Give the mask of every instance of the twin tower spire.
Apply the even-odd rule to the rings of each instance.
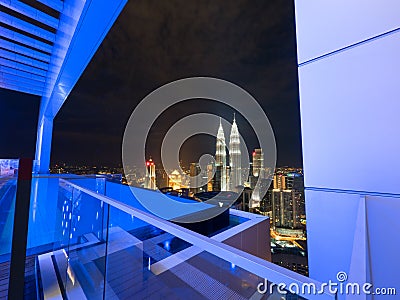
[[[224,131],[222,126],[221,117],[217,135],[215,160],[216,162],[216,176],[220,176],[216,179],[220,182],[221,191],[236,191],[239,189],[237,187],[242,185],[241,166],[240,137],[234,114],[233,123],[231,129],[229,143],[229,168],[227,165],[227,156],[225,138]]]

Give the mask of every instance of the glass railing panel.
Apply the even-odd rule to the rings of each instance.
[[[71,223],[74,199],[74,193],[76,193],[74,188],[68,184],[59,181],[59,188],[57,192],[57,197],[51,209],[52,214],[50,218],[54,218],[50,224],[54,222],[53,237],[53,248],[51,254],[51,258],[60,287],[64,297],[67,297],[65,292],[69,281],[74,279],[74,277],[71,278],[71,274],[69,266],[69,251],[70,245]]]
[[[71,201],[64,202],[63,213],[64,228],[67,239],[67,244],[62,250],[64,257],[61,254],[60,264],[65,277],[64,286],[66,296],[70,299],[80,299],[84,297],[91,299],[102,299],[103,295],[104,279],[100,274],[106,270],[101,270],[101,265],[95,264],[98,260],[105,256],[106,247],[108,206],[98,199],[87,194],[76,188],[72,187],[72,194],[67,193]],[[94,188],[97,194],[104,194],[105,188],[105,182],[104,178],[98,178],[94,180]],[[68,184],[61,182],[67,186],[66,191],[68,191]],[[68,204],[71,208],[67,208]]]
[[[143,221],[130,214],[111,206],[110,211],[109,237],[108,235],[106,266],[106,282],[105,289],[106,297],[123,299],[144,298],[159,299],[164,298],[181,299],[267,299],[273,295],[283,299],[306,299],[286,291],[285,296],[278,292],[276,287],[267,282],[266,292],[258,288],[260,284],[264,284],[264,278],[256,275],[251,272],[200,248],[158,227]]]
[[[85,212],[90,226],[78,225],[85,229],[79,230],[69,229],[68,246],[65,250],[68,259],[65,271],[65,291],[69,293],[82,292],[88,299],[138,299],[142,298],[201,299],[227,298],[246,299],[335,299],[335,295],[325,292],[321,294],[307,294],[291,291],[303,284],[315,284],[317,289],[321,287],[319,283],[237,249],[159,218],[151,214],[96,192],[71,183],[72,191],[71,204],[74,208],[71,219],[77,216],[74,212]],[[77,237],[87,232],[97,237],[96,243],[84,247]],[[100,219],[93,213],[99,209],[99,204],[102,209],[102,223],[93,223]],[[75,201],[88,203],[87,209],[76,209]],[[287,288],[293,282],[292,290]],[[281,285],[286,283],[286,288]]]
[[[88,189],[92,191],[100,192],[101,194],[105,194],[105,190],[106,182],[107,181],[106,176],[93,174],[94,175],[81,175],[67,174],[63,174],[63,179],[65,179],[82,187]]]
[[[12,236],[14,220],[15,205],[17,185],[17,177],[19,161],[16,159],[0,159],[0,263],[10,260],[11,247],[12,245]]]
[[[98,277],[88,275],[95,274],[96,266],[93,261],[99,257],[105,257],[106,226],[108,214],[106,205],[100,200],[84,192],[64,180],[72,178],[70,176],[60,177],[51,175],[33,178],[29,235],[29,247],[28,251],[37,255],[41,254],[41,261],[49,260],[50,269],[40,271],[48,274],[55,273],[63,297],[71,299],[84,299],[87,292],[88,299],[102,299],[104,280]],[[105,178],[92,178],[88,181],[85,177],[74,176],[74,183],[78,183],[81,177],[83,183],[78,186],[85,186],[89,183],[92,191],[99,195],[103,195],[105,191]],[[41,263],[41,267],[47,264]]]
[[[67,202],[71,201],[64,183],[60,185],[60,180],[74,178],[73,182],[77,183],[81,186],[89,186],[93,190],[103,194],[105,190],[105,180],[101,178],[97,179],[93,178],[89,179],[81,176],[63,174],[62,176],[58,175],[49,175],[33,176],[32,181],[28,237],[27,252],[30,256],[55,250],[65,244],[66,232],[66,224],[68,224],[68,218],[66,209],[70,209],[71,205]]]
[[[181,299],[189,299],[195,292],[189,288],[185,291],[185,287],[180,281],[170,277],[164,280],[164,276],[160,277],[153,273],[152,266],[157,263],[175,255],[191,247],[191,244],[155,226],[141,220],[128,213],[111,206],[110,211],[110,218],[107,248],[106,269],[106,298],[131,299],[140,299],[148,297],[152,299],[158,299],[161,295],[175,299],[179,299],[178,294],[182,296]],[[178,286],[182,287],[181,291]],[[177,288],[173,288],[176,284]]]
[[[29,223],[28,231],[27,252],[28,255],[35,255],[51,251],[66,242],[66,240],[63,241],[62,228],[63,219],[62,214],[63,214],[62,209],[65,201],[70,201],[64,189],[60,189],[59,182],[59,178],[44,176],[42,177],[32,177]]]

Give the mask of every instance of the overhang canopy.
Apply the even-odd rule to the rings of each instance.
[[[0,87],[40,96],[42,97],[40,115],[53,118],[57,113],[124,6],[127,0],[63,0],[21,0],[0,0]]]
[[[49,170],[53,120],[86,67],[128,0],[0,0],[0,87],[30,94],[41,96],[41,102],[38,123],[34,172],[47,173]]]

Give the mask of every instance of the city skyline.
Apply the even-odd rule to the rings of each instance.
[[[193,76],[211,76],[231,81],[249,91],[257,100],[269,118],[275,132],[278,151],[278,164],[300,167],[302,163],[296,61],[295,34],[293,21],[294,12],[293,5],[276,1],[261,3],[252,3],[245,1],[238,3],[225,2],[189,3],[157,3],[141,1],[128,3],[66,101],[68,105],[63,106],[54,121],[51,164],[62,163],[84,165],[102,164],[117,167],[121,162],[121,151],[122,137],[129,115],[140,100],[159,86],[177,79]],[[1,157],[18,156],[34,157],[35,136],[40,97],[0,90],[1,108],[3,113],[1,131],[9,142],[0,149]],[[151,129],[148,142],[150,148],[158,148],[160,140],[174,121],[194,112],[213,112],[229,120],[234,112],[231,108],[202,99],[187,101],[164,112]],[[212,153],[214,145],[206,136],[200,136],[187,141],[182,152],[182,160],[187,164],[194,159],[189,154],[197,157],[202,153]],[[250,136],[248,148],[257,148],[257,143],[252,136],[252,129],[238,113],[236,119],[242,123],[242,135]],[[12,99],[16,97],[27,105],[14,106]],[[21,109],[19,121],[11,117],[17,109]],[[17,128],[11,135],[8,128]],[[160,153],[153,153],[156,161]]]
[[[400,266],[393,258],[398,256],[399,206],[400,191],[396,176],[386,176],[400,166],[398,134],[399,86],[396,81],[400,68],[400,23],[396,13],[400,8],[400,2],[302,1],[241,1],[127,0],[103,1],[8,0],[0,3],[0,204],[0,295],[8,298],[129,299],[246,299],[277,298],[342,300],[353,298],[396,299],[400,289]]]

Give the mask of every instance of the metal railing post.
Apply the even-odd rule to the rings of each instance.
[[[26,252],[28,229],[30,202],[32,171],[32,159],[23,158],[19,160],[18,176],[16,196],[12,244],[9,281],[8,299],[24,299],[24,286],[25,268]]]

